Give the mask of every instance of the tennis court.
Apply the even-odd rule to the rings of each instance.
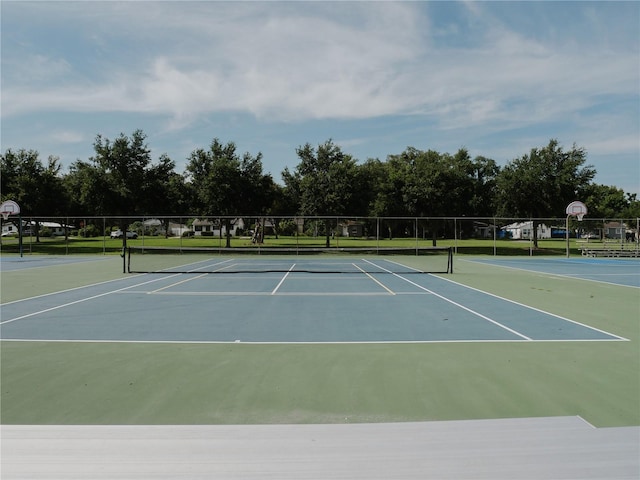
[[[273,259],[261,257],[241,258],[215,256],[207,260],[189,261],[151,275],[132,275],[115,282],[104,283],[15,302],[3,305],[2,336],[3,340],[74,341],[306,343],[505,341],[610,341],[627,339],[555,314],[457,283],[454,276],[424,274],[411,265],[412,258],[357,257]]]
[[[569,259],[547,258],[501,259],[477,259],[473,261],[509,268],[560,276],[610,284],[640,288],[640,265],[637,259],[587,258],[573,258]]]
[[[276,467],[239,453],[246,444],[266,456],[265,442],[255,445],[245,435],[271,436],[267,430],[254,431],[255,426],[309,424],[330,426],[322,434],[312,428],[296,430],[291,445],[317,438],[340,445],[341,439],[365,442],[357,432],[332,428],[349,424],[389,426],[395,436],[407,431],[433,432],[419,449],[407,447],[416,468],[443,467],[436,460],[420,460],[418,450],[443,442],[454,446],[476,429],[494,446],[489,455],[494,459],[527,434],[538,473],[578,472],[585,478],[598,478],[598,466],[623,478],[638,477],[637,453],[640,397],[638,261],[624,259],[455,257],[454,273],[422,273],[442,266],[423,268],[425,259],[399,255],[347,255],[274,256],[216,255],[206,259],[182,256],[145,267],[136,259],[129,266],[155,273],[124,273],[121,256],[2,257],[2,366],[2,424],[11,437],[33,442],[47,434],[67,443],[83,436],[76,426],[147,426],[124,435],[141,440],[130,448],[146,449],[149,425],[166,426],[166,442],[176,435],[201,438],[211,434],[220,443],[231,434],[240,451],[233,453],[236,471],[253,478],[245,465]],[[352,444],[342,447],[370,460],[389,454],[392,461],[379,472],[402,471],[404,455],[394,450],[354,450]],[[311,456],[341,463],[347,460],[308,450],[292,452],[301,463],[286,478],[297,478]],[[529,478],[516,464],[525,460],[516,451],[500,475],[487,467],[493,478]],[[559,456],[547,465],[544,459],[550,439],[567,438],[566,444],[554,444]],[[201,433],[168,427],[181,425],[230,426]],[[339,471],[353,477],[375,474],[354,464]],[[479,444],[467,442],[461,456],[478,455]],[[505,419],[532,419],[514,430]],[[470,478],[478,470],[470,466],[455,478]],[[17,452],[19,443],[5,442],[4,451]],[[504,423],[488,424],[463,423],[499,419]],[[165,459],[149,456],[149,468]],[[31,468],[11,461],[15,472]],[[582,450],[579,465],[569,452]],[[117,438],[125,434],[116,429],[107,433]],[[225,473],[223,458],[215,471]],[[455,421],[450,428],[434,422]],[[57,436],[61,426],[74,429]],[[166,464],[167,472],[181,468]]]

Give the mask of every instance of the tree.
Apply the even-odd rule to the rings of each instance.
[[[478,217],[484,216],[486,217],[494,215],[493,204],[493,198],[496,186],[496,179],[500,169],[495,160],[480,156],[476,156],[473,161],[471,168],[471,177],[473,180],[473,191],[468,202],[468,215]]]
[[[38,151],[21,149],[17,151],[9,149],[0,158],[2,175],[1,177],[2,199],[12,199],[20,205],[22,215],[29,215],[52,216],[64,214],[67,206],[67,198],[60,173],[61,169],[58,157],[49,156],[45,165],[40,161]],[[36,241],[39,241],[39,223],[36,218]]]
[[[70,199],[69,213],[73,215],[88,215],[93,216],[110,215],[113,213],[110,203],[112,196],[111,196],[109,180],[102,170],[94,164],[80,160],[76,160],[70,167],[69,173],[64,178],[64,184],[68,195]]]
[[[496,177],[496,207],[498,214],[532,218],[533,239],[536,249],[538,245],[537,231],[539,218],[563,216],[566,206],[572,201],[581,197],[596,173],[595,169],[589,165],[585,166],[587,151],[574,145],[571,150],[565,152],[556,139],[552,139],[546,147],[531,149],[530,153],[508,163]]]
[[[145,190],[150,189],[147,184],[149,167],[151,163],[150,150],[145,143],[146,135],[140,130],[135,130],[130,138],[122,134],[112,142],[98,134],[94,143],[95,156],[90,159],[101,175],[104,175],[108,189],[106,193],[106,198],[112,215],[128,215],[149,213],[156,206],[145,196]]]
[[[619,217],[629,205],[629,200],[626,198],[623,190],[615,187],[595,184],[591,184],[586,187],[582,196],[582,200],[586,205],[588,209],[588,217],[595,218],[612,218]]]
[[[341,149],[330,139],[315,149],[308,143],[295,149],[300,161],[293,173],[286,168],[283,173],[283,178],[291,196],[298,200],[301,214],[329,217],[347,214],[353,205],[353,184],[357,174],[355,161],[350,155],[343,153]],[[326,247],[330,246],[330,220],[326,217],[325,221]]]
[[[187,190],[184,186],[184,179],[174,171],[175,163],[164,153],[156,164],[152,162],[150,151],[145,142],[146,136],[141,130],[137,130],[129,137],[122,133],[114,142],[98,134],[94,144],[95,155],[87,161],[78,160],[71,165],[69,174],[64,179],[66,190],[71,198],[70,211],[78,215],[111,215],[115,216],[144,215],[175,213],[177,209],[184,211],[184,201],[187,197]],[[125,229],[129,226],[124,224],[121,228]]]
[[[626,196],[628,203],[627,207],[621,212],[621,217],[624,218],[629,218],[629,219],[633,218],[640,219],[640,200],[638,200],[636,194],[627,193]]]
[[[218,215],[225,216],[225,224],[227,235],[227,247],[230,247],[230,220],[227,216],[243,213],[259,214],[268,213],[273,200],[271,196],[274,191],[273,182],[270,176],[262,173],[261,152],[256,157],[246,152],[241,159],[236,153],[236,146],[232,141],[224,145],[216,137],[210,145],[208,150],[198,149],[191,153],[186,169],[188,182],[193,190],[194,198],[194,205],[198,213],[205,215]]]
[[[430,217],[423,226],[431,233],[433,243],[435,246],[439,229],[443,228],[443,222],[433,217],[455,216],[470,211],[469,202],[474,192],[474,181],[472,176],[475,166],[465,149],[460,149],[455,155],[443,154],[433,150],[423,151],[409,146],[405,151],[398,155],[389,155],[387,161],[389,165],[389,180],[384,184],[383,195],[387,213],[393,215],[408,215],[416,217]]]

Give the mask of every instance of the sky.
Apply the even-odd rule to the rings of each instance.
[[[501,166],[557,139],[566,151],[576,146],[587,151],[587,163],[598,170],[594,182],[640,195],[640,2],[472,1],[467,2],[337,1],[233,1],[1,1],[1,149],[37,149],[43,162],[51,155],[58,156],[65,172],[74,161],[91,159],[97,134],[112,140],[140,129],[146,134],[154,162],[167,153],[182,174],[192,151],[209,146],[214,138],[235,143],[238,153],[262,154],[263,170],[280,183],[285,166],[293,171],[299,162],[295,149],[307,143],[316,146],[330,139],[360,162],[403,152],[407,147],[453,153],[464,147],[471,155],[492,158]]]

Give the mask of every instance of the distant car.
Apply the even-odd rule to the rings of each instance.
[[[587,239],[597,239],[600,237],[595,233],[591,233],[593,232],[582,235],[582,238]]]
[[[113,238],[117,239],[123,237],[123,233],[120,229],[115,231],[111,232],[110,237]],[[136,232],[128,231],[126,233],[128,239],[136,239],[138,238],[138,234]]]

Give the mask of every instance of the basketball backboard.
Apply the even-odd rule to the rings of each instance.
[[[585,204],[579,201],[574,201],[569,204],[566,209],[566,214],[570,216],[575,216],[580,222],[587,213],[587,208]]]
[[[20,207],[15,201],[11,200],[7,200],[0,205],[0,213],[5,221],[9,218],[10,215],[16,215],[20,213]]]

